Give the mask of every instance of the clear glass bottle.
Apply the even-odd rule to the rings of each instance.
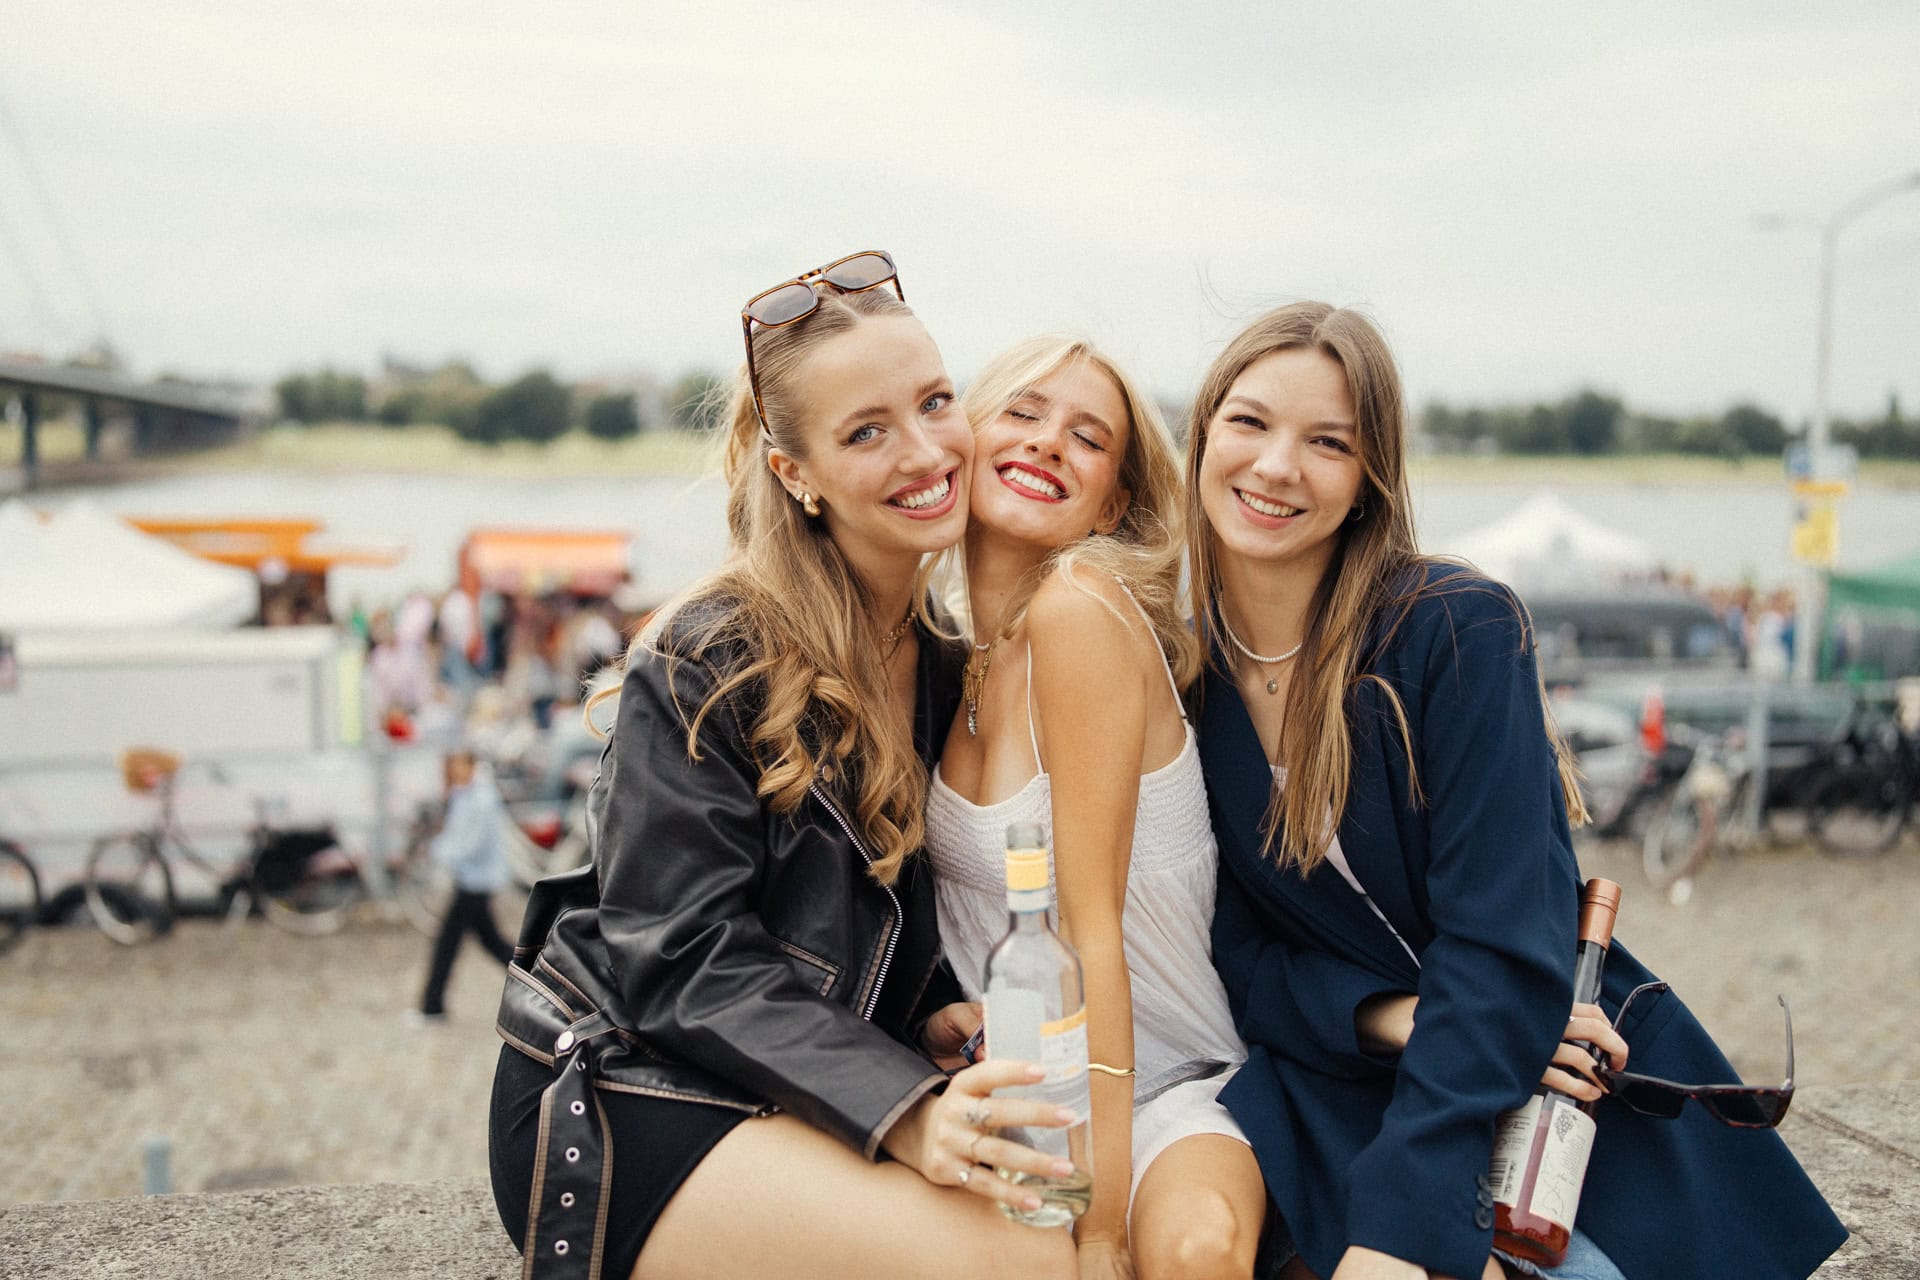
[[[1593,1105],[1541,1085],[1524,1106],[1501,1116],[1497,1124],[1490,1175],[1495,1205],[1495,1244],[1499,1249],[1549,1268],[1561,1264],[1567,1251],[1594,1135]],[[1621,894],[1620,885],[1597,877],[1587,883],[1581,900],[1573,996],[1577,1003],[1596,1003]]]
[[[1002,1168],[997,1171],[1010,1181],[1036,1190],[1043,1201],[1039,1209],[1025,1212],[1002,1204],[1002,1211],[1015,1221],[1042,1227],[1068,1226],[1087,1209],[1092,1197],[1092,1153],[1083,972],[1076,954],[1051,928],[1048,917],[1053,898],[1047,834],[1038,823],[1018,822],[1007,827],[1006,874],[1010,929],[988,958],[985,970],[985,1050],[988,1057],[1041,1063],[1048,1073],[1039,1084],[998,1089],[996,1096],[1036,1098],[1075,1111],[1079,1122],[1067,1128],[1030,1127],[1002,1129],[1001,1136],[1073,1162],[1076,1171],[1063,1177],[1038,1177]]]

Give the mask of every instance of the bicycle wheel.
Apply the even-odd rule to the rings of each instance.
[[[85,896],[91,915],[101,931],[118,944],[137,946],[171,930],[177,909],[171,870],[148,832],[140,831],[107,836],[95,842],[89,852],[85,870]]]
[[[339,845],[330,829],[265,832],[253,859],[248,885],[270,923],[299,935],[317,936],[338,931],[354,906],[368,896],[357,865]]]
[[[1709,802],[1675,791],[1654,814],[1643,842],[1643,871],[1651,885],[1662,890],[1692,872],[1703,859],[1712,838],[1711,817],[1703,823],[1701,811]]]
[[[454,892],[452,873],[431,858],[430,849],[433,827],[417,822],[409,837],[406,849],[391,876],[397,900],[409,924],[422,934],[431,937],[437,934]]]
[[[24,851],[10,841],[0,840],[0,955],[17,944],[28,928],[39,920],[42,908],[41,890],[37,873]]]
[[[1864,857],[1885,854],[1897,844],[1907,821],[1912,800],[1911,785],[1896,766],[1885,762],[1866,761],[1828,776],[1818,789],[1810,806],[1809,824],[1814,838],[1824,852],[1837,857]]]

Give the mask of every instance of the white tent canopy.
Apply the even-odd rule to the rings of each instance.
[[[85,501],[68,505],[43,522],[16,499],[0,505],[0,631],[21,634],[181,628],[210,629],[236,626],[252,618],[258,609],[258,584],[249,571],[207,561],[140,531]]]
[[[1467,559],[1489,575],[1522,591],[1592,586],[1595,579],[1617,579],[1653,573],[1659,560],[1652,546],[1638,538],[1613,529],[1574,510],[1550,490],[1540,490],[1503,518],[1452,539],[1441,551]]]

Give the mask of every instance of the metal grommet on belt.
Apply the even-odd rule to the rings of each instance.
[[[569,1245],[566,1240],[562,1239],[555,1242],[554,1249],[555,1253],[562,1256],[566,1255],[569,1250]]]
[[[570,1163],[575,1163],[579,1160],[580,1152],[578,1147],[568,1147],[565,1152],[565,1159]]]
[[[563,1207],[571,1207],[575,1202],[575,1196],[572,1191],[561,1193],[560,1202]]]
[[[584,1115],[586,1109],[584,1101],[576,1100],[570,1104],[569,1111],[576,1116]]]

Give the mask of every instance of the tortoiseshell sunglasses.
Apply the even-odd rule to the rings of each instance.
[[[1715,1120],[1730,1127],[1771,1128],[1778,1125],[1786,1114],[1794,1092],[1794,1061],[1791,1016],[1784,997],[1778,997],[1786,1025],[1786,1066],[1784,1082],[1778,1086],[1757,1086],[1726,1084],[1692,1085],[1626,1071],[1616,1071],[1602,1058],[1595,1071],[1612,1096],[1636,1112],[1664,1120],[1677,1117],[1688,1100],[1696,1101]],[[1645,983],[1630,991],[1614,1020],[1616,1030],[1635,998],[1668,991],[1666,982]]]
[[[891,283],[903,303],[904,294],[893,259],[884,251],[864,251],[847,256],[775,286],[748,299],[741,312],[750,388],[755,411],[763,432],[769,430],[757,381],[751,329],[756,322],[767,329],[791,324],[814,311],[820,302],[811,284],[819,280],[843,293],[858,293]]]

